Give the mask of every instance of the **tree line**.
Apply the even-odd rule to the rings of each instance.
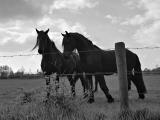
[[[0,66],[0,79],[15,78],[19,78],[24,79],[22,78],[26,79],[25,78],[29,79],[36,78],[40,78],[44,75],[43,74],[41,70],[37,70],[37,72],[33,74],[34,73],[28,72],[30,73],[25,73],[25,71],[24,67],[22,67],[15,72],[13,72],[12,68],[7,65],[2,65],[4,66]],[[148,74],[151,75],[149,74],[153,75],[152,74],[156,75],[154,74],[159,74],[160,76],[160,67],[156,66],[156,67],[152,69],[146,68],[143,70],[143,74]]]
[[[160,75],[160,67],[156,66],[155,68],[151,69],[145,68],[143,71],[144,74],[155,74],[153,75],[158,74]]]
[[[33,74],[34,73],[28,72],[30,73],[26,73],[24,67],[22,67],[15,72],[13,72],[12,68],[7,65],[2,65],[4,66],[0,66],[0,79],[8,79],[8,78],[12,79],[17,78],[26,79],[39,78],[43,76],[41,71],[39,70],[37,70],[37,72]]]

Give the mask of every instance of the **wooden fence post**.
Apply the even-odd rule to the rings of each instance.
[[[115,51],[116,59],[117,69],[119,82],[120,98],[120,109],[123,110],[127,110],[129,108],[128,99],[128,87],[127,72],[126,56],[125,44],[123,42],[119,42],[115,44]]]

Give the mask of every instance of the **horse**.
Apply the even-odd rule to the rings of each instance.
[[[57,85],[59,82],[59,78],[61,74],[66,74],[67,77],[69,81],[70,82],[72,95],[75,96],[75,86],[76,82],[80,77],[81,82],[83,87],[84,97],[86,96],[86,92],[85,94],[87,88],[86,83],[84,77],[77,74],[75,73],[82,73],[80,62],[80,60],[79,55],[73,52],[72,52],[70,56],[66,58],[64,58],[63,54],[58,50],[54,42],[50,40],[49,36],[48,35],[49,29],[45,31],[40,31],[36,29],[37,35],[37,40],[36,44],[32,50],[34,50],[37,46],[38,48],[38,53],[42,55],[41,66],[41,68],[45,76],[50,76],[52,74],[56,73],[56,81]],[[49,86],[50,82],[50,77],[47,78],[49,79],[46,79],[46,85]],[[49,98],[50,94],[49,90],[47,93],[47,98]],[[74,74],[74,77],[71,75]]]
[[[94,44],[92,43],[93,42],[81,34],[76,32],[70,33],[69,34],[66,30],[64,35],[61,33],[63,37],[62,45],[64,48],[63,52],[65,56],[67,56],[71,54],[71,50],[72,52],[76,48],[79,54],[82,65],[82,68],[85,72],[94,74],[98,72],[99,74],[99,72],[104,73],[97,76],[99,77],[98,81],[101,87],[101,84],[102,80],[104,84],[104,74],[106,75],[110,75],[116,73],[117,73],[117,67],[116,63],[115,50],[111,50],[107,51],[103,50]],[[137,55],[129,50],[127,48],[126,50],[126,54],[127,68],[128,74],[127,74],[129,86],[130,86],[130,81],[132,81],[136,87],[140,99],[144,99],[145,97],[145,93],[147,93],[146,87],[143,80],[142,72],[141,68],[141,64]],[[110,94],[108,88],[106,88],[108,94],[106,94],[107,99],[108,97],[108,102],[113,102],[114,100]],[[90,90],[90,102],[93,102],[94,100],[94,94],[92,90]],[[92,85],[91,80],[90,81],[90,85]],[[134,71],[134,73],[130,72],[133,71]]]

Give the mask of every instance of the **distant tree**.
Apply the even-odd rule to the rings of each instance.
[[[7,65],[2,65],[4,66],[0,66],[0,77],[3,78],[8,78],[12,73],[13,75],[13,71],[12,68]]]
[[[145,67],[144,72],[150,72],[151,70],[147,68],[146,69]]]
[[[156,63],[155,68],[159,68],[159,65],[157,64]]]
[[[156,72],[160,72],[160,67],[157,67],[152,70],[152,71]]]
[[[159,65],[156,65],[155,68],[151,69],[145,68],[143,72],[146,74],[160,74],[160,69]]]
[[[37,74],[41,74],[40,75],[44,73],[40,70],[38,68],[37,70]]]
[[[25,70],[23,66],[19,69],[18,70],[15,74],[16,77],[23,77]]]

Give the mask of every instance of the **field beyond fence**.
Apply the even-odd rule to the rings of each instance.
[[[42,102],[45,98],[45,80],[41,78],[39,79],[34,79],[26,80],[16,79],[0,80],[0,104],[1,102],[0,114],[1,118],[4,117],[10,117],[17,118],[21,116],[21,120],[25,119],[26,115],[34,120],[40,119],[38,116],[41,114],[41,119],[46,117],[47,120],[50,120],[45,116],[48,114],[53,114],[55,112],[60,116],[64,119],[70,119],[66,117],[69,113],[68,114],[65,110],[70,107],[74,114],[71,115],[72,117],[79,116],[78,120],[82,119],[86,119],[90,120],[93,119],[97,120],[110,119],[132,119],[136,120],[141,119],[151,119],[160,120],[159,112],[160,114],[160,75],[144,75],[144,79],[148,92],[145,100],[139,100],[138,98],[137,91],[132,83],[132,89],[129,93],[129,104],[131,107],[132,112],[120,113],[119,110],[120,110],[119,105],[120,104],[118,88],[118,82],[117,75],[113,75],[111,76],[107,76],[105,77],[107,85],[109,88],[111,93],[115,99],[115,102],[111,104],[108,103],[102,91],[98,87],[98,91],[95,95],[95,103],[91,104],[87,104],[86,101],[82,99],[82,89],[80,81],[77,82],[76,87],[76,91],[77,95],[75,99],[71,99],[67,97],[59,100],[63,100],[65,108],[67,107],[63,112],[63,117],[61,116],[62,114],[58,112],[59,109],[56,110],[54,106],[47,108]],[[61,80],[62,86],[60,87],[66,91],[69,96],[70,87],[67,79],[64,76]],[[48,109],[55,111],[50,113],[45,110]],[[53,118],[58,116],[49,116]],[[21,103],[26,102],[25,105]],[[13,120],[11,118],[8,120]]]

